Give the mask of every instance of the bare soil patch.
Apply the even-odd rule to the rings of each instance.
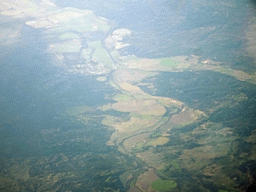
[[[195,117],[194,116],[193,110],[191,109],[187,110],[185,110],[185,111],[178,114],[173,115],[170,120],[171,123],[178,124],[188,123],[194,120]]]
[[[127,151],[131,151],[134,146],[138,143],[141,142],[143,143],[150,134],[151,133],[146,133],[138,135],[137,135],[128,139],[127,138],[124,142],[124,146]]]
[[[125,112],[136,112],[140,114],[147,115],[160,116],[164,115],[166,111],[164,107],[160,104],[155,101],[157,100],[150,99],[148,100],[136,100],[120,101],[116,103],[113,104],[112,107],[115,110]]]
[[[145,191],[151,192],[156,191],[151,188],[151,183],[156,180],[158,179],[157,175],[155,174],[153,169],[148,169],[148,171],[142,174],[138,177],[138,181],[136,182],[136,186],[140,189],[144,191]]]

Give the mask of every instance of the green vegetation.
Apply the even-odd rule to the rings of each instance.
[[[110,176],[106,178],[108,179],[105,180],[106,183],[110,183],[112,179],[112,177]]]
[[[157,131],[154,132],[148,137],[152,138],[156,138],[162,136],[162,133],[161,132],[157,130]]]
[[[98,81],[102,81],[103,82],[107,81],[107,77],[105,76],[100,76],[102,77],[98,77],[97,80]]]
[[[141,114],[134,112],[130,112],[129,116],[132,117],[134,117],[142,119],[151,119],[156,117],[154,116]]]
[[[178,113],[179,109],[178,107],[170,107],[169,110],[169,115]]]
[[[79,32],[90,32],[101,31],[105,32],[109,30],[110,28],[110,26],[105,21],[97,19],[94,14],[89,14],[91,15],[85,15],[87,16],[71,19],[67,24],[68,28]]]
[[[240,93],[236,95],[232,95],[232,99],[237,102],[242,102],[248,100],[248,98],[244,93]]]
[[[70,29],[68,25],[61,25],[61,24],[57,26],[56,27],[47,29],[46,32],[48,34],[52,34],[50,35],[57,33],[61,34],[62,33],[66,31],[69,31]]]
[[[68,32],[66,33],[64,33],[59,36],[60,39],[63,40],[67,40],[80,38],[80,35],[76,33]]]
[[[92,49],[90,48],[86,48],[88,49],[82,49],[80,56],[80,59],[89,60],[91,56],[92,52]]]
[[[137,143],[133,150],[137,152],[141,150],[142,150],[142,149],[144,145],[144,143],[140,142],[138,143]]]
[[[92,16],[93,15],[90,15],[86,17],[74,18],[76,19],[71,19],[67,24],[71,29],[80,32],[78,33],[85,32],[96,31],[92,29],[94,29],[93,23],[92,23],[94,19]]]
[[[166,144],[169,140],[169,138],[165,137],[159,137],[155,139],[154,139],[147,143],[147,145],[152,146],[162,145]]]
[[[107,32],[110,28],[110,27],[107,22],[107,21],[104,20],[96,17],[92,12],[87,12],[87,14],[86,15],[82,15],[74,18],[66,19],[68,18],[62,19],[59,18],[59,25],[53,28],[47,30],[47,33],[62,33],[65,31],[71,31],[71,30],[79,32],[77,33],[89,32],[93,32],[98,31]],[[62,13],[64,14],[66,11],[66,10]],[[61,12],[57,13],[60,14],[61,14]]]
[[[130,96],[125,94],[119,94],[115,96],[114,99],[114,100],[119,101],[126,101],[134,99]]]
[[[124,172],[122,175],[119,176],[120,180],[123,184],[125,186],[127,181],[132,178],[132,173],[129,171]]]
[[[89,107],[87,106],[77,106],[72,108],[71,108],[66,111],[66,113],[70,116],[74,116],[82,114],[93,110]]]
[[[249,82],[255,84],[256,84],[256,75],[254,74],[250,75],[249,73],[244,72],[240,70],[236,70],[226,67],[219,67],[221,68],[216,68],[214,71],[227,75],[234,77],[240,80]]]
[[[111,52],[112,57],[115,61],[119,61],[119,57],[121,56],[120,52],[117,50],[115,50]]]
[[[60,43],[53,45],[54,52],[55,51],[61,53],[70,53],[79,52],[81,47],[81,45],[79,41],[77,40],[72,40],[68,41],[65,42],[61,43]]]
[[[105,105],[98,107],[98,109],[103,111],[107,111],[111,109],[111,106],[109,105]]]
[[[147,95],[143,95],[137,94],[138,95],[134,95],[134,99],[135,98],[139,100],[150,99],[152,99],[152,97]]]
[[[104,119],[102,120],[102,124],[108,126],[113,126],[113,125],[115,121],[114,122],[114,117],[109,115],[106,115]]]
[[[160,192],[163,192],[168,191],[173,188],[176,188],[177,187],[177,183],[175,181],[171,180],[163,180],[159,179],[159,180],[154,181],[151,185],[154,189]]]
[[[148,149],[147,145],[146,147],[144,143],[145,142],[139,142],[139,144],[138,142],[134,148],[133,146],[132,152],[135,153],[142,152]]]
[[[101,31],[106,32],[110,30],[110,26],[106,23],[102,23],[97,26],[97,31]]]
[[[172,160],[171,164],[176,170],[180,170],[180,167],[177,161],[178,160]]]
[[[168,121],[168,118],[170,117],[162,117],[161,120],[160,120],[154,125],[149,128],[151,129],[147,129],[152,131],[157,129],[158,128],[167,121]]]
[[[182,170],[181,172],[181,167],[179,165],[177,160],[172,158],[175,158],[175,154],[173,154],[169,156],[169,154],[167,155],[170,157],[165,158],[165,162],[166,162],[170,164],[166,164],[161,167],[161,169],[159,169],[158,174],[162,179],[163,179],[163,178],[167,180],[171,178],[173,178],[174,175],[178,175],[181,174]],[[172,163],[169,163],[170,161]]]
[[[239,192],[241,190],[231,189],[224,189],[226,190],[222,189],[217,192]]]
[[[251,77],[252,78],[247,80],[247,81],[253,84],[256,84],[256,75],[255,75]]]
[[[118,90],[120,90],[120,88],[115,82],[110,80],[109,83],[109,85]]]
[[[109,55],[105,49],[103,47],[101,43],[101,41],[94,41],[87,44],[90,45],[88,46],[95,48],[95,50],[93,54],[92,55],[93,59],[105,65],[109,65],[107,66],[111,67],[113,66],[113,63]]]
[[[178,63],[178,62],[172,59],[168,58],[163,58],[165,59],[161,59],[160,65],[169,67],[173,67],[179,64]]]
[[[232,76],[234,75],[234,73],[232,69],[225,67],[220,67],[222,68],[218,68],[213,71],[219,72],[223,74],[229,75]]]

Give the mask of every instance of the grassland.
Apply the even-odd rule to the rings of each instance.
[[[80,54],[80,59],[89,60],[91,58],[92,50],[91,48],[86,48],[88,49],[82,49],[81,53]]]
[[[80,35],[76,33],[68,32],[66,33],[64,33],[59,36],[60,39],[63,40],[67,40],[80,38]]]
[[[147,115],[139,113],[134,112],[130,112],[129,116],[132,117],[134,117],[144,119],[151,119],[155,117],[156,116],[151,115]]]
[[[71,108],[66,111],[66,113],[70,116],[74,116],[82,114],[93,110],[89,107],[87,106],[77,106],[72,108]]]
[[[145,115],[160,116],[164,115],[166,111],[166,109],[161,105],[154,100],[150,99],[152,100],[136,100],[120,101],[116,103],[113,104],[112,107],[115,110],[123,112],[135,112],[139,114]]]
[[[102,77],[98,77],[97,80],[98,81],[102,81],[103,82],[107,81],[107,77],[105,76],[100,76]]]
[[[89,43],[88,42],[88,46],[91,46],[89,47],[95,48],[95,50],[92,55],[93,59],[94,60],[105,65],[106,66],[112,67],[114,64],[111,59],[109,55],[105,49],[103,47],[101,41],[94,41]]]
[[[113,98],[113,99],[117,101],[128,101],[133,99],[134,98],[129,95],[123,94],[119,94],[117,95]]]
[[[165,59],[161,59],[160,64],[160,65],[169,67],[173,67],[178,65],[178,62],[173,59],[169,58],[163,58]]]
[[[108,126],[113,126],[113,125],[115,121],[114,117],[109,115],[106,115],[104,119],[102,120],[102,124]]]
[[[80,41],[75,39],[76,40],[71,40],[63,42],[64,43],[59,43],[52,45],[52,49],[54,52],[63,53],[72,53],[79,52],[81,48],[81,43]]]
[[[142,142],[138,143],[137,143],[134,149],[136,151],[138,151],[142,149],[144,145],[144,143]]]
[[[149,95],[144,92],[138,87],[126,82],[123,83],[120,83],[119,85],[122,90],[130,92],[132,94],[136,94]]]
[[[55,23],[59,24],[53,28],[49,29],[48,32],[53,33],[60,33],[64,31],[68,31],[72,30],[78,32],[78,33],[91,32],[99,31],[106,32],[110,29],[110,27],[107,22],[107,21],[99,19],[90,11],[79,12],[79,8],[75,11],[71,11],[65,10],[61,12],[59,12],[48,17],[48,21],[49,20]],[[45,20],[43,24],[41,20],[36,20],[30,23],[30,25],[37,27],[37,26],[41,26],[48,27],[43,25],[45,22]],[[52,23],[50,22],[49,24],[47,23],[49,25]]]
[[[129,121],[122,122],[120,123],[116,123],[114,126],[116,130],[118,130],[119,133],[131,133],[135,132],[139,130],[144,130],[151,126],[155,125],[160,119],[156,117],[151,119],[143,119],[139,118],[131,117]]]
[[[168,137],[166,137],[159,135],[159,137],[152,140],[148,143],[146,143],[146,136],[143,140],[135,135],[140,133],[145,134],[144,131],[153,131],[167,121],[169,117],[162,117],[167,112],[166,107],[170,112],[176,111],[184,105],[183,103],[170,98],[164,97],[160,97],[152,96],[148,94],[143,91],[137,86],[131,84],[127,82],[123,82],[121,78],[128,78],[129,76],[124,76],[117,74],[119,78],[122,83],[113,83],[113,86],[123,92],[113,97],[116,102],[103,108],[106,110],[111,108],[111,109],[122,112],[128,112],[130,117],[129,120],[118,122],[113,122],[112,126],[115,128],[116,132],[111,136],[110,141],[111,143],[116,142],[114,143],[119,144],[123,139],[130,138],[124,141],[124,149],[130,151],[136,152],[140,151],[140,147],[144,146],[146,147],[159,145],[163,145],[169,141]],[[103,123],[106,124],[106,118]],[[131,149],[134,144],[135,148]],[[128,74],[125,70],[124,74]],[[151,134],[147,133],[147,137]]]
[[[153,98],[157,99],[158,102],[164,106],[169,108],[171,107],[176,107],[174,108],[179,107],[180,107],[184,105],[185,104],[181,102],[167,97],[155,97]]]
[[[169,191],[169,190],[177,187],[177,183],[175,181],[171,180],[162,180],[160,179],[155,181],[150,185],[157,191],[162,192]]]
[[[147,143],[147,145],[152,146],[162,145],[166,144],[169,140],[169,138],[165,137],[159,137],[155,139],[154,139]]]

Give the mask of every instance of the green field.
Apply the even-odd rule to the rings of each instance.
[[[55,44],[53,47],[54,51],[61,53],[70,53],[79,52],[81,48],[80,42],[75,40],[69,40],[71,41],[67,41],[62,43]]]
[[[134,112],[130,112],[129,116],[132,117],[143,119],[152,119],[156,117],[151,115],[146,115]]]
[[[173,188],[176,188],[177,184],[175,181],[171,180],[163,180],[159,179],[159,180],[154,181],[151,185],[154,189],[160,192],[163,192],[168,191]]]
[[[172,59],[168,58],[163,58],[165,59],[161,59],[160,64],[160,65],[169,67],[173,67],[179,64],[178,63],[178,62]]]
[[[80,35],[76,33],[68,32],[66,33],[64,33],[59,36],[60,39],[63,40],[67,40],[80,38]]]
[[[164,145],[165,144],[170,140],[166,137],[159,137],[155,139],[154,139],[147,143],[147,145],[151,146]]]
[[[113,63],[109,55],[105,49],[103,47],[101,41],[95,41],[88,43],[88,46],[95,48],[95,50],[93,54],[92,55],[93,58],[100,63],[101,63],[107,66],[112,67],[113,65]]]
[[[130,96],[125,94],[119,94],[115,96],[114,99],[114,100],[119,101],[128,101],[134,99]]]

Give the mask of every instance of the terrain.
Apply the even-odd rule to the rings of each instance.
[[[231,1],[220,2],[192,1],[169,2],[170,10],[176,9],[177,15],[167,14],[169,27],[184,26],[184,30],[171,33],[172,38],[166,39],[167,44],[159,45],[162,41],[154,29],[150,31],[145,30],[141,36],[130,22],[123,26],[95,14],[99,10],[95,7],[95,12],[87,9],[59,6],[50,0],[34,1],[13,1],[1,1],[0,7],[1,20],[5,21],[1,32],[2,62],[18,54],[18,50],[35,47],[40,53],[44,51],[51,65],[61,71],[46,79],[48,72],[43,71],[46,61],[40,62],[41,66],[36,66],[39,76],[32,70],[32,82],[41,79],[40,88],[19,74],[26,70],[17,68],[13,62],[7,67],[2,64],[4,78],[2,80],[7,93],[9,85],[18,90],[17,101],[22,93],[31,93],[36,90],[43,95],[47,92],[49,101],[36,101],[26,108],[30,110],[44,103],[48,107],[39,112],[44,121],[50,122],[39,127],[41,120],[36,120],[31,127],[23,119],[23,108],[17,112],[2,111],[4,117],[1,123],[1,168],[0,179],[2,191],[127,191],[208,191],[227,192],[245,191],[248,186],[252,185],[256,176],[255,131],[255,92],[256,88],[255,51],[255,17],[251,14],[246,15],[247,21],[244,25],[238,18],[244,10],[251,11],[250,4],[239,9],[239,3]],[[209,23],[199,22],[197,17],[207,16],[207,10],[217,17]],[[154,13],[161,13],[162,6],[155,6],[154,2],[146,1],[145,6],[153,6]],[[184,9],[193,3],[191,17],[185,15]],[[232,17],[233,23],[216,23],[223,18]],[[235,25],[244,26],[244,30],[234,34]],[[43,43],[38,37],[31,39],[27,38],[34,33],[41,36]],[[139,49],[138,54],[126,54],[133,51],[134,45]],[[130,1],[121,1],[113,9],[117,8]],[[53,111],[49,119],[45,118],[47,110]],[[190,20],[198,21],[194,26],[189,26]],[[6,101],[8,96],[3,93],[2,104]],[[143,56],[145,51],[151,52],[150,57]],[[18,86],[15,80],[19,77],[22,83]],[[26,84],[31,84],[32,91],[26,89]],[[93,2],[86,1],[88,8]],[[102,3],[101,8],[109,5]],[[166,25],[158,25],[161,29]]]

